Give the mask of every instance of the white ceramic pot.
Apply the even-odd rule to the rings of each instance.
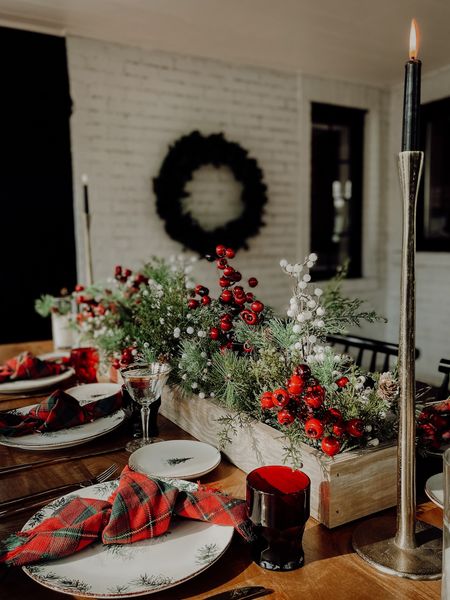
[[[55,350],[65,349],[69,349],[73,347],[75,341],[74,336],[75,332],[71,327],[70,318],[71,320],[71,314],[61,315],[53,312],[51,316],[52,328],[52,337]]]

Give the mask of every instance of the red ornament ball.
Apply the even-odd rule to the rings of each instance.
[[[328,409],[326,416],[328,421],[329,421],[333,423],[338,423],[342,422],[343,418],[342,412],[339,409],[332,407]]]
[[[289,411],[287,409],[283,409],[278,412],[277,417],[278,422],[283,425],[287,425],[291,424],[294,420],[295,418],[293,414]]]
[[[358,438],[363,436],[364,432],[364,424],[362,420],[358,418],[354,418],[354,419],[349,420],[347,424],[347,431],[352,437],[356,437]]]
[[[210,339],[215,340],[216,340],[219,338],[220,334],[220,330],[216,327],[212,327],[210,330],[209,337],[210,335]]]
[[[188,299],[188,308],[191,310],[195,309],[199,306],[199,302],[198,301],[194,299],[190,299],[189,301]]]
[[[84,290],[86,288],[83,285],[79,284],[78,283],[75,287],[75,291],[78,292],[80,292]]]
[[[294,376],[291,376],[288,382],[288,391],[290,395],[292,395],[296,396],[302,393],[303,389],[304,389],[305,383],[303,378],[297,375],[292,375]]]
[[[333,424],[332,431],[333,435],[337,437],[342,437],[346,432],[346,424],[342,422],[343,423],[338,422],[338,423]]]
[[[216,249],[216,255],[219,257],[224,257],[226,254],[226,247],[223,245],[217,245],[215,251]]]
[[[248,285],[252,288],[256,287],[258,284],[258,280],[254,277],[252,277],[248,279]]]
[[[336,381],[336,383],[339,388],[343,388],[349,383],[349,379],[347,377],[343,376]]]
[[[256,313],[259,313],[263,311],[264,309],[264,305],[262,302],[255,300],[251,305],[251,310]]]
[[[281,388],[279,388],[272,393],[273,404],[278,407],[283,408],[289,403],[289,397],[288,393],[285,389]]]
[[[235,256],[235,250],[231,248],[227,248],[225,253],[227,258],[230,259],[234,258]]]
[[[235,272],[235,269],[229,265],[225,267],[224,271],[224,275],[227,277],[233,278],[232,277]]]
[[[270,409],[274,407],[272,392],[264,392],[260,399],[260,403],[262,408],[266,410]]]
[[[314,439],[318,439],[323,436],[324,431],[324,427],[322,423],[319,419],[315,418],[311,418],[306,421],[304,425],[306,434],[309,438]]]
[[[245,295],[236,295],[234,299],[235,304],[239,306],[241,306],[245,304],[246,303],[246,299]]]
[[[249,310],[245,309],[240,312],[240,316],[243,321],[247,324],[253,326],[257,324],[258,322],[258,318],[257,314]]]
[[[233,281],[237,282],[241,281],[242,277],[242,275],[239,271],[235,271],[232,276]]]
[[[218,269],[223,270],[227,267],[227,260],[224,258],[220,258],[216,261],[216,265]]]
[[[232,301],[233,296],[232,292],[229,290],[225,290],[221,293],[220,298],[224,303],[228,303]]]
[[[245,296],[246,298],[246,302],[249,303],[253,302],[254,298],[254,294],[250,292],[247,292]]]
[[[323,403],[324,399],[324,391],[316,390],[312,390],[306,392],[304,396],[304,400],[307,405],[313,409],[317,409],[321,407]]]
[[[321,446],[323,452],[329,456],[333,456],[339,452],[340,448],[340,442],[335,437],[331,436],[327,436],[322,439]]]
[[[219,285],[223,288],[225,288],[229,286],[231,282],[230,281],[229,279],[223,276],[219,278]]]
[[[210,305],[211,301],[211,300],[210,296],[206,295],[204,295],[201,299],[201,304],[205,306]]]
[[[227,320],[222,320],[220,324],[220,328],[224,331],[226,332],[231,330],[232,328],[232,322],[231,322]]]

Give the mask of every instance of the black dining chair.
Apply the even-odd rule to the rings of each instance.
[[[394,361],[398,356],[399,346],[397,344],[355,335],[336,335],[327,335],[327,341],[333,346],[337,346],[343,353],[348,354],[354,358],[357,365],[365,368],[372,372],[377,370],[388,371]],[[416,359],[420,356],[420,352],[417,348],[415,352]]]

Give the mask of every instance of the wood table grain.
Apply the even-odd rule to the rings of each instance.
[[[330,530],[310,518],[304,535],[305,565],[302,569],[287,573],[275,573],[263,570],[252,562],[247,546],[236,534],[230,547],[219,561],[202,574],[181,585],[166,591],[149,595],[154,600],[207,599],[210,595],[240,586],[262,585],[273,590],[273,594],[266,597],[281,600],[311,599],[320,600],[438,600],[440,596],[440,581],[413,581],[381,574],[372,568],[355,554],[352,548],[351,539],[354,528],[365,519]],[[127,462],[129,455],[125,450],[97,457],[71,460],[69,463],[37,468],[20,473],[0,476],[0,502],[61,484],[75,482],[97,474],[115,461],[122,468]],[[0,446],[0,466],[20,464],[36,460],[70,454],[76,457],[92,451],[123,446],[131,435],[125,423],[121,428],[97,440],[66,450],[36,453]],[[21,569],[10,569],[0,581],[0,599],[5,600],[61,600],[68,596],[44,588],[27,577]],[[200,479],[204,482],[239,497],[245,497],[245,474],[225,460],[212,472]],[[419,504],[419,517],[442,528],[442,511],[429,502]],[[191,436],[160,416],[160,436],[165,439],[192,439]],[[0,539],[19,529],[35,510],[8,520],[0,520]],[[29,399],[6,401],[0,402],[0,408],[31,404]],[[0,347],[0,361],[7,358]],[[44,343],[41,352],[48,351],[49,345]],[[14,353],[20,345],[14,345]]]

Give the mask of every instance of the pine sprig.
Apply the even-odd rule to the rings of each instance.
[[[347,275],[348,265],[344,265],[335,277],[329,283],[325,288],[323,296],[323,304],[325,311],[324,319],[328,335],[343,333],[348,327],[361,326],[362,320],[371,323],[380,322],[386,323],[387,319],[376,312],[372,310],[367,311],[360,310],[365,301],[358,298],[351,299],[344,296],[342,292],[342,287],[343,281]]]

